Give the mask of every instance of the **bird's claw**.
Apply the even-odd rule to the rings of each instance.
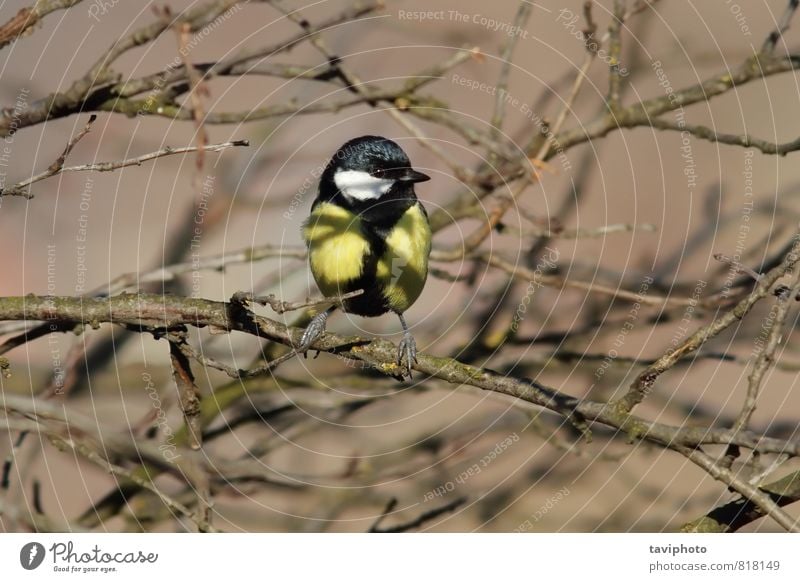
[[[416,343],[413,337],[410,333],[406,333],[398,346],[397,357],[397,364],[401,369],[401,373],[405,372],[410,379],[412,376],[412,365],[417,362],[417,350]]]

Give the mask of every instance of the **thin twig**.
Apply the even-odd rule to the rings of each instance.
[[[567,279],[557,275],[551,275],[540,273],[535,270],[513,262],[504,258],[497,253],[484,252],[471,254],[468,258],[479,260],[487,264],[498,268],[524,281],[532,282],[557,289],[570,288],[612,297],[620,300],[660,307],[670,305],[694,305],[694,298],[673,297],[652,293],[644,294],[637,292],[592,282]],[[432,255],[433,260],[439,260],[438,255]]]
[[[85,110],[88,102],[97,103],[95,111],[111,111],[132,115],[156,115],[176,119],[193,120],[192,112],[172,102],[164,103],[159,100],[160,90],[165,89],[162,75],[149,75],[144,78],[121,82],[121,75],[112,70],[111,65],[124,54],[138,47],[152,42],[177,21],[189,23],[191,32],[196,32],[239,4],[244,4],[244,0],[211,0],[176,15],[172,21],[160,18],[115,41],[98,59],[88,72],[65,91],[53,93],[32,103],[16,118],[0,115],[0,137],[5,137],[12,131]],[[214,75],[226,74],[231,68],[249,63],[256,64],[261,60],[289,50],[308,39],[309,32],[304,31],[290,39],[267,45],[249,48],[216,63],[203,73]],[[305,106],[285,106],[281,105],[238,112],[210,113],[204,119],[205,124],[232,123],[246,120],[251,121],[293,112],[312,113],[314,108]],[[358,22],[360,18],[383,7],[383,0],[362,0],[347,7],[311,28],[311,32],[330,28],[346,23]],[[188,90],[186,71],[182,70],[168,77],[180,88],[171,92],[172,99]],[[138,100],[125,97],[126,87],[135,87],[138,93],[153,91],[148,98]],[[338,111],[339,104],[322,104],[321,110]],[[357,97],[353,105],[362,101]]]
[[[495,227],[499,224],[505,213],[532,183],[533,177],[526,174],[522,178],[511,192],[501,198],[489,214],[484,223],[464,238],[460,245],[456,245],[449,250],[439,249],[431,253],[431,259],[438,261],[460,261],[477,249],[490,235]]]
[[[800,138],[784,143],[777,143],[755,138],[746,134],[730,134],[720,133],[706,126],[681,123],[657,118],[649,120],[648,125],[656,129],[681,132],[686,132],[700,139],[712,142],[749,148],[754,148],[766,154],[776,154],[782,156],[800,150]]]
[[[800,0],[789,0],[786,8],[778,24],[776,29],[771,32],[767,37],[764,42],[761,49],[761,53],[765,54],[773,52],[778,42],[789,28],[794,15],[800,5]]]
[[[757,272],[745,264],[738,262],[727,256],[720,253],[713,254],[714,259],[722,263],[732,266],[736,271],[736,272],[745,274],[752,278],[755,282],[759,282],[762,278],[763,274]]]
[[[380,531],[378,528],[388,515],[397,507],[398,501],[396,497],[391,497],[384,509],[379,516],[374,522],[367,532],[371,533],[375,533]]]
[[[614,0],[612,18],[609,30],[609,86],[607,98],[607,104],[612,113],[616,111],[620,106],[620,88],[621,84],[620,63],[622,46],[621,39],[621,32],[625,16],[625,0]]]
[[[281,364],[300,354],[297,350],[293,350],[273,359],[262,365],[251,369],[239,369],[224,363],[203,353],[202,346],[200,351],[195,350],[186,340],[174,342],[184,354],[184,355],[193,359],[203,366],[219,370],[223,372],[232,378],[237,379],[251,378],[265,374],[274,370]]]
[[[123,160],[79,165],[67,167],[61,167],[54,171],[52,166],[47,170],[0,192],[0,196],[21,196],[29,199],[33,198],[28,187],[32,184],[62,173],[87,171],[106,172],[132,166],[139,166],[148,161],[159,158],[173,155],[199,151],[218,152],[233,147],[249,147],[249,140],[235,140],[232,141],[209,145],[201,148],[197,146],[188,146],[176,148],[168,147],[133,158]]]
[[[92,124],[96,121],[97,116],[92,114],[85,126],[74,136],[70,140],[65,148],[58,158],[43,172],[25,181],[19,183],[7,189],[0,189],[0,196],[20,196],[32,200],[33,196],[26,187],[33,183],[56,175],[65,171],[64,166],[67,158],[73,149],[82,138],[90,132]]]
[[[395,533],[406,532],[420,527],[426,523],[442,515],[453,511],[462,505],[467,501],[467,497],[461,496],[439,507],[424,512],[415,518],[407,522],[395,526],[391,526],[381,529],[377,527],[378,523],[374,524],[369,531],[372,533]],[[387,506],[387,513],[393,509]]]

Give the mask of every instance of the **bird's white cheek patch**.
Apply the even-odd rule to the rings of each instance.
[[[373,176],[366,172],[353,170],[343,170],[335,173],[334,177],[334,181],[338,189],[346,196],[350,198],[362,201],[379,198],[384,194],[388,192],[394,183],[394,180],[378,178]]]

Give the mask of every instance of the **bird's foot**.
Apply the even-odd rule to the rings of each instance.
[[[300,343],[297,348],[297,352],[307,353],[308,350],[312,344],[324,334],[326,327],[326,322],[330,311],[323,311],[312,318],[312,319],[301,337]]]
[[[397,357],[397,364],[401,369],[401,374],[404,375],[403,372],[407,373],[408,377],[412,378],[412,365],[417,362],[417,350],[416,343],[410,332],[406,331],[401,341],[398,346]]]

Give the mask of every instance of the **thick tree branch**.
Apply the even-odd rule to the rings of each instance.
[[[182,330],[183,326],[210,327],[219,330],[244,332],[291,347],[297,344],[303,331],[252,313],[241,304],[166,295],[122,294],[108,298],[41,297],[32,296],[0,298],[0,320],[28,320],[49,321],[67,330],[79,325],[97,326],[103,323],[112,323],[134,329],[153,332],[159,335],[170,329]],[[761,438],[752,433],[696,427],[676,427],[642,420],[606,403],[579,399],[551,389],[537,382],[500,374],[490,369],[471,366],[450,358],[419,354],[414,370],[451,384],[467,385],[520,399],[566,416],[576,416],[613,427],[635,438],[643,438],[664,445],[734,444],[767,452],[778,452],[794,455],[800,454],[800,443]],[[396,362],[396,345],[387,341],[327,333],[310,347],[314,350],[333,353],[364,362],[373,369],[387,375],[396,376],[400,371]]]

